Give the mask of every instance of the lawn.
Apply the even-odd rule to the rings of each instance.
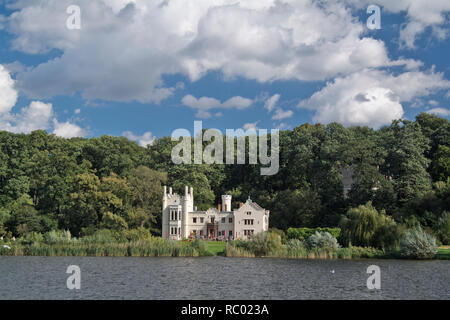
[[[214,256],[219,255],[224,252],[225,248],[227,243],[223,241],[204,241],[207,247],[207,251],[214,255]],[[185,241],[182,243],[187,245],[191,242]]]
[[[438,253],[436,255],[437,258],[443,260],[450,260],[450,247],[446,246],[448,247],[441,247],[438,249]]]
[[[226,242],[220,241],[207,241],[207,250],[214,255],[217,255],[224,252],[226,246]]]

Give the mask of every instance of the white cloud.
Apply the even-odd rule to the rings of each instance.
[[[257,126],[260,121],[257,121],[253,123],[245,123],[243,126],[243,128],[245,131],[250,130],[255,130],[255,132],[258,128],[258,126]]]
[[[80,114],[81,113],[81,109],[77,108],[79,109],[75,109],[74,113],[76,114]]]
[[[122,134],[122,135],[130,140],[138,142],[138,144],[142,147],[146,147],[147,145],[151,145],[154,143],[155,139],[155,137],[153,137],[152,132],[146,132],[141,136],[136,135],[134,134],[130,131],[127,131]]]
[[[365,125],[377,128],[403,116],[404,112],[401,102],[409,102],[419,97],[427,96],[436,91],[450,87],[450,81],[444,80],[442,74],[431,71],[426,73],[414,71],[408,72],[395,76],[384,71],[372,70],[367,70],[344,77],[340,77],[329,83],[321,90],[315,93],[308,99],[301,102],[298,107],[315,110],[314,121],[324,123],[337,122],[347,125]]]
[[[55,129],[54,134],[65,137],[70,134],[70,130],[74,134],[85,135],[84,131],[77,126],[68,122],[59,124],[53,113],[53,107],[51,103],[45,103],[38,101],[32,101],[27,107],[23,107],[18,113],[13,113],[12,110],[17,103],[18,93],[14,86],[14,81],[4,66],[0,65],[0,130],[3,130],[15,133],[29,133],[35,130],[47,130],[51,128],[53,122]]]
[[[448,22],[448,16],[450,9],[450,1],[444,0],[359,0],[345,0],[359,8],[367,8],[368,5],[375,4],[383,6],[382,10],[393,13],[397,13],[406,12],[408,18],[406,24],[400,29],[400,40],[407,48],[414,48],[417,37],[424,32],[426,28],[431,27],[434,35],[440,39],[445,39],[448,35],[448,30],[444,27]]]
[[[65,10],[72,0],[22,0],[14,3],[15,12],[6,18],[6,29],[13,34],[13,48],[28,53],[39,53],[57,49],[63,52],[61,56],[19,73],[17,77],[19,87],[32,97],[41,99],[54,96],[81,92],[84,98],[123,101],[159,102],[183,87],[166,87],[161,75],[181,73],[187,75],[194,82],[210,71],[221,71],[226,78],[242,77],[262,82],[278,80],[323,80],[359,71],[365,68],[386,66],[393,62],[389,60],[383,41],[365,37],[362,23],[357,20],[343,2],[330,1],[324,6],[320,2],[291,0],[249,0],[240,2],[233,0],[175,0],[167,1],[125,0],[112,2],[103,0],[80,0],[76,2],[82,9],[82,30],[68,30],[64,27],[67,16]]]
[[[450,116],[450,111],[449,109],[441,108],[433,108],[435,109],[431,109],[425,112],[427,112],[428,113],[446,117]]]
[[[223,103],[218,100],[214,98],[206,97],[202,97],[198,99],[191,95],[186,95],[182,100],[182,104],[198,111],[196,115],[199,118],[209,118],[213,115],[207,110],[222,108],[223,109],[228,109],[235,108],[239,110],[247,108],[251,106],[253,102],[253,100],[245,98],[238,96],[233,97],[229,99]],[[221,114],[216,112],[216,116]]]
[[[4,66],[0,65],[0,114],[2,113],[9,112],[13,108],[16,103],[18,98],[18,94],[14,87],[15,83],[11,77],[8,71]]]
[[[60,123],[55,119],[53,120],[54,124],[54,129],[53,133],[58,136],[61,137],[71,139],[69,138],[79,137],[83,137],[87,135],[86,131],[80,127],[72,123],[68,122]]]
[[[279,123],[276,127],[276,129],[282,130],[286,130],[290,128],[290,125],[283,122]]]
[[[272,118],[274,120],[282,120],[287,118],[291,118],[293,115],[294,114],[292,110],[286,110],[286,111],[280,108],[278,108]]]
[[[266,100],[264,107],[270,112],[274,109],[279,100],[281,96],[280,94],[276,94]]]

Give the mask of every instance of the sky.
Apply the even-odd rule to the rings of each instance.
[[[194,132],[194,120],[203,120],[203,128],[230,129],[292,129],[304,123],[324,123],[338,122],[346,126],[361,125],[379,128],[396,119],[412,119],[421,112],[431,113],[450,119],[450,48],[449,35],[450,0],[338,0],[323,1],[293,0],[0,0],[0,130],[21,133],[42,129],[62,137],[96,137],[104,135],[124,136],[144,146],[153,142],[156,137],[169,136],[175,129],[184,128]],[[368,28],[367,21],[375,12],[366,12],[370,4],[380,7],[381,24],[379,29]]]

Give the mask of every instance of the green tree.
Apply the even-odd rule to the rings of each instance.
[[[400,231],[394,220],[383,212],[379,212],[373,207],[371,202],[369,202],[365,205],[360,205],[359,207],[350,209],[347,213],[341,220],[340,225],[341,229],[341,238],[346,245],[350,244],[358,246],[369,246],[381,248],[390,248],[395,246],[399,242]]]

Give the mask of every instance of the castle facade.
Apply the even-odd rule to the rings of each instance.
[[[184,196],[173,193],[172,188],[164,187],[162,214],[162,237],[178,240],[190,238],[230,240],[235,239],[248,239],[252,235],[269,230],[269,218],[270,212],[261,207],[249,198],[245,203],[241,203],[237,209],[232,209],[232,195],[222,195],[222,203],[216,208],[211,208],[205,211],[198,211],[194,204],[194,193],[193,189],[186,186]]]

